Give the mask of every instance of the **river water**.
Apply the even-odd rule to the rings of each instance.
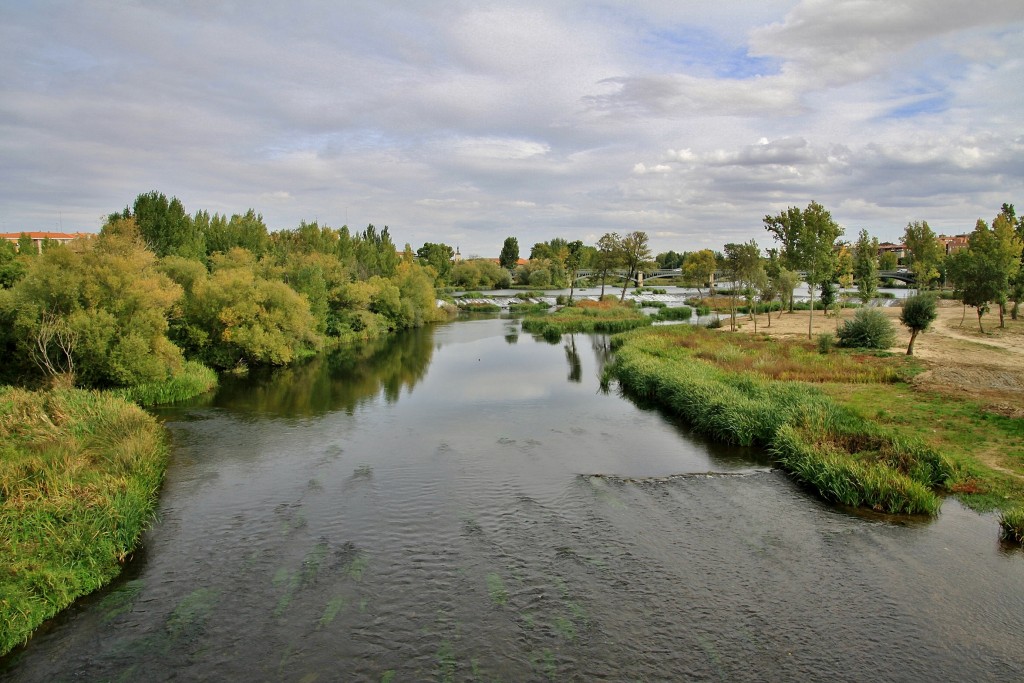
[[[215,397],[162,412],[175,443],[157,520],[123,577],[51,622],[26,647],[0,663],[0,676],[9,681],[490,681],[695,680],[730,681],[1023,680],[1024,667],[1024,554],[999,544],[994,516],[974,514],[948,499],[938,519],[883,518],[836,509],[803,492],[757,452],[711,445],[658,413],[598,387],[608,344],[600,336],[574,335],[552,345],[520,332],[516,321],[489,317],[412,332],[354,357],[339,355],[261,376],[226,381]]]

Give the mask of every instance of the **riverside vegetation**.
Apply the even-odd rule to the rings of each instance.
[[[205,393],[217,385],[217,371],[243,371],[256,366],[292,364],[328,348],[366,342],[448,316],[437,304],[434,269],[417,262],[410,247],[397,251],[386,228],[358,232],[305,223],[295,230],[269,232],[256,212],[228,217],[201,211],[189,216],[179,201],[154,192],[138,196],[132,206],[110,216],[98,235],[64,244],[45,244],[39,254],[28,240],[17,254],[7,241],[0,242],[0,471],[0,635],[0,655],[24,641],[43,620],[112,579],[134,548],[154,509],[166,460],[166,445],[159,425],[136,406],[170,403]]]
[[[67,388],[35,392],[8,387],[0,389],[0,536],[5,540],[0,546],[0,655],[26,640],[38,625],[72,603],[76,598],[100,587],[117,575],[153,515],[168,453],[164,431],[154,418],[135,405],[110,393]]]

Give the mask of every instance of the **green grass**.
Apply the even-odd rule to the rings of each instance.
[[[591,301],[581,301],[575,306],[563,308],[554,313],[528,316],[522,322],[522,326],[525,331],[546,337],[570,333],[600,332],[611,333],[620,332],[651,325],[651,318],[632,305],[620,305],[612,301],[595,302]]]
[[[25,642],[36,627],[81,596],[94,591],[118,575],[152,517],[168,454],[164,433],[155,419],[137,406],[110,394],[71,389],[36,392],[0,387],[0,536],[4,541],[0,546],[0,655]]]
[[[466,302],[458,301],[458,309],[465,312],[478,313],[500,312],[501,308],[499,305],[491,303],[479,302]]]
[[[1003,512],[1000,517],[1000,522],[1001,532],[1004,539],[1013,541],[1017,543],[1024,544],[1024,506],[1010,509]]]
[[[681,321],[689,320],[693,314],[693,309],[687,306],[681,306],[677,307],[667,307],[661,308],[657,314],[653,316],[655,320],[664,321]]]
[[[879,425],[842,405],[808,382],[774,380],[759,370],[751,370],[759,353],[742,346],[731,346],[721,335],[685,325],[632,332],[612,339],[617,359],[607,370],[628,391],[656,403],[687,421],[695,430],[728,444],[766,447],[793,477],[826,499],[845,504],[868,507],[886,512],[935,514],[940,504],[934,489],[940,489],[957,477],[955,464],[924,442]],[[813,374],[820,379],[829,371],[834,378],[859,375],[846,367],[816,368]],[[712,359],[702,357],[716,338],[723,347]],[[809,358],[823,358],[811,351]]]
[[[196,361],[186,361],[180,372],[167,380],[113,390],[112,393],[132,402],[145,406],[165,405],[186,400],[210,391],[218,385],[218,377],[215,371]]]

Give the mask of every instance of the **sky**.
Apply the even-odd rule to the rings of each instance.
[[[853,241],[862,228],[884,241],[899,241],[907,222],[925,220],[939,234],[969,233],[978,217],[991,221],[1004,201],[1024,207],[1024,4],[1016,0],[633,0],[627,2],[350,0],[203,0],[99,1],[2,0],[0,15],[0,233],[34,230],[98,231],[105,217],[152,189],[180,199],[188,212],[261,213],[270,230],[293,229],[303,221],[356,229],[388,226],[396,245],[444,242],[465,256],[497,257],[506,237],[516,237],[524,257],[534,243],[557,237],[593,245],[604,233],[645,231],[653,251],[691,251],[755,239],[761,247],[773,246],[761,219],[815,200],[824,205]]]

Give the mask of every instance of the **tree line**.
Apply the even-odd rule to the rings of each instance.
[[[5,361],[0,371],[0,382],[33,384],[54,376],[84,387],[107,388],[165,380],[179,372],[187,358],[221,370],[258,365],[282,365],[311,356],[324,347],[378,337],[395,330],[419,326],[441,317],[434,285],[436,273],[408,248],[397,250],[386,227],[379,231],[372,225],[358,232],[305,222],[295,229],[271,232],[255,211],[228,216],[202,211],[189,215],[178,199],[154,192],[139,195],[131,206],[110,215],[96,237],[46,246],[41,253],[0,242],[0,345]]]

